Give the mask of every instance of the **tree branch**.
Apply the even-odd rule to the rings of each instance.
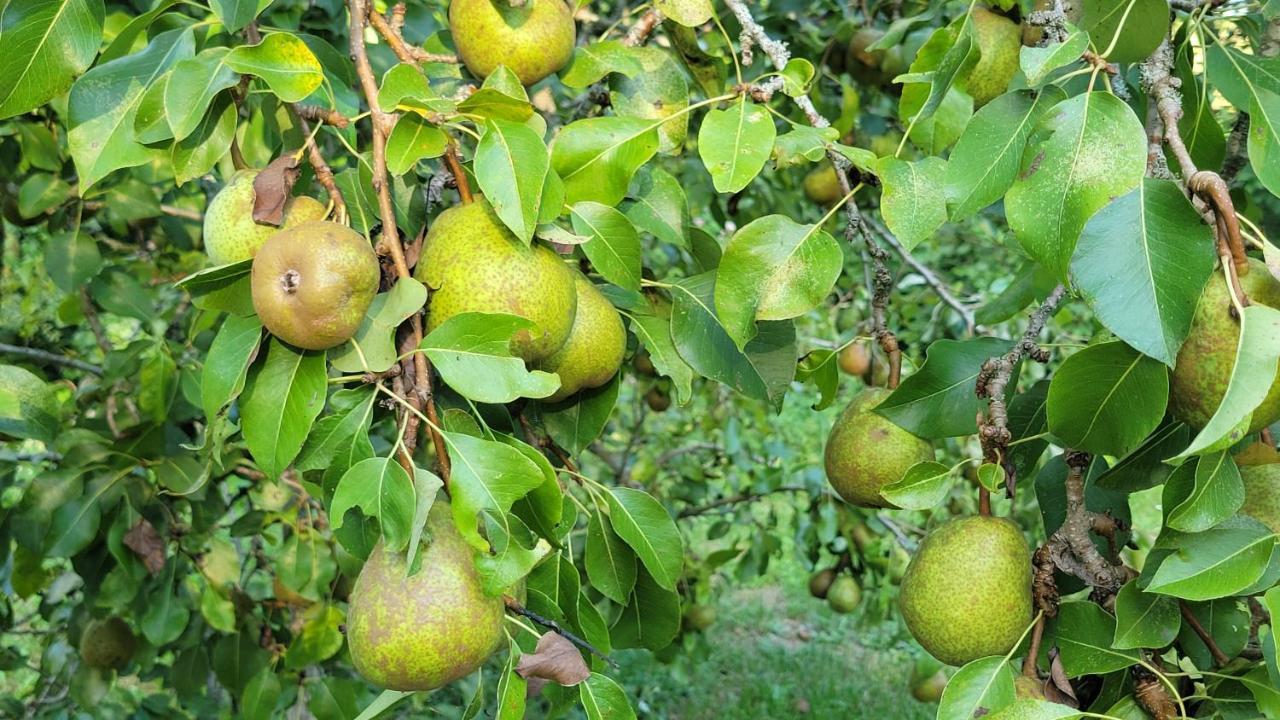
[[[677,515],[677,519],[700,516],[722,507],[754,501],[776,494],[787,492],[807,492],[808,488],[801,486],[784,486],[769,491],[757,493],[750,492],[722,498],[702,506],[682,509]]]
[[[1092,587],[1114,594],[1133,577],[1132,571],[1122,564],[1113,564],[1099,553],[1090,536],[1098,515],[1087,510],[1085,502],[1085,473],[1093,458],[1087,453],[1066,449],[1065,456],[1068,469],[1065,483],[1066,495],[1066,517],[1061,527],[1051,535],[1046,544],[1049,555],[1058,569],[1079,578]]]
[[[414,65],[427,62],[458,64],[460,59],[455,55],[429,53],[405,41],[401,35],[406,5],[400,1],[392,10],[392,20],[390,21],[370,5],[368,7],[368,22],[386,42],[388,46],[402,63]]]
[[[317,180],[326,191],[334,207],[335,220],[343,225],[347,223],[347,208],[344,197],[337,186],[334,174],[319,149],[306,118],[308,116],[299,108],[312,107],[295,104],[291,106],[296,112],[300,129],[307,139],[305,147],[309,163],[312,167]],[[345,127],[346,123],[342,125],[336,127]]]
[[[973,312],[955,297],[943,281],[927,266],[915,258],[901,244],[885,226],[875,219],[868,216],[865,219],[869,226],[896,252],[900,255],[907,264],[921,276],[945,304],[953,308],[961,317],[968,333],[973,333],[976,327]]]
[[[26,357],[44,362],[58,364],[79,369],[100,376],[105,372],[102,367],[77,359],[38,349],[12,345],[0,342],[0,353]]]

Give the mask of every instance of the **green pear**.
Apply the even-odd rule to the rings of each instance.
[[[379,263],[367,239],[344,225],[322,221],[313,221],[280,231],[271,237],[254,258],[251,280],[252,298],[255,310],[266,329],[280,339],[297,347],[310,350],[328,349],[347,341],[358,329],[378,289],[380,277]]]
[[[421,549],[421,569],[408,578],[405,552],[391,552],[379,543],[363,566],[350,595],[346,636],[354,668],[369,682],[386,689],[405,691],[427,691],[436,689],[472,673],[495,651],[503,638],[504,603],[501,597],[485,594],[475,563],[475,549],[457,533],[447,502],[437,501],[428,513],[427,529],[430,535]]]
[[[836,571],[832,568],[826,568],[816,572],[810,577],[809,584],[809,592],[814,598],[821,599],[827,599],[830,588],[836,577]]]
[[[609,382],[619,369],[626,349],[626,334],[619,313],[593,283],[580,273],[574,272],[574,284],[577,292],[576,311],[568,339],[555,353],[540,363],[541,369],[559,374],[561,386],[547,401],[556,402],[567,398],[583,389],[599,387]]]
[[[1211,277],[1199,300],[1190,331],[1178,354],[1170,385],[1170,410],[1174,418],[1198,429],[1204,427],[1215,413],[1226,392],[1235,362],[1240,331],[1237,319],[1232,316],[1232,305],[1225,279],[1220,271]],[[1250,259],[1248,273],[1240,277],[1242,288],[1253,303],[1280,309],[1280,284],[1261,261]],[[1277,378],[1259,407],[1255,409],[1247,431],[1255,432],[1280,419],[1280,378]]]
[[[1240,470],[1245,490],[1245,502],[1240,511],[1264,524],[1275,532],[1280,533],[1280,463],[1241,466]]]
[[[241,170],[217,193],[206,209],[203,224],[203,239],[206,253],[215,265],[229,264],[252,258],[271,236],[283,228],[288,228],[305,222],[323,219],[327,211],[326,205],[308,196],[297,196],[286,201],[283,224],[279,226],[254,222],[252,217],[255,195],[253,184],[259,170]]]
[[[415,276],[433,290],[429,303],[428,332],[455,315],[470,312],[515,314],[533,321],[537,326],[534,331],[519,331],[512,340],[512,353],[530,362],[537,362],[550,356],[564,345],[570,334],[576,313],[577,293],[571,269],[552,251],[543,245],[523,243],[507,229],[486,200],[479,198],[470,203],[453,207],[440,214],[430,228]]]
[[[901,479],[909,468],[917,463],[935,459],[933,448],[929,442],[914,435],[873,411],[890,394],[889,390],[869,388],[858,395],[837,419],[830,433],[825,450],[825,467],[828,480],[837,493],[850,504],[866,507],[892,507],[879,493],[883,486]]]
[[[949,680],[948,676],[943,665],[933,658],[927,655],[921,655],[914,665],[909,680],[909,686],[913,699],[923,703],[938,703]]]
[[[859,604],[861,597],[861,590],[854,578],[847,575],[840,575],[834,579],[829,588],[826,599],[830,608],[838,614],[847,614],[853,612]]]
[[[699,604],[695,604],[688,609],[683,617],[685,629],[697,632],[701,632],[706,630],[712,626],[716,620],[717,614],[716,609],[711,606]]]
[[[119,617],[113,616],[107,618],[91,620],[82,631],[79,644],[79,652],[84,663],[89,667],[101,670],[122,670],[134,656],[137,646],[137,639],[128,624]]]
[[[820,166],[809,172],[803,180],[803,189],[806,196],[809,200],[820,205],[829,205],[839,200],[843,195],[839,182],[837,171],[833,164],[825,160]]]
[[[566,65],[572,56],[576,40],[576,30],[570,5],[564,0],[527,0],[517,8],[507,0],[451,0],[449,7],[449,27],[459,56],[473,75],[484,79],[500,65],[504,65],[518,76],[523,85],[531,85],[558,71]]]
[[[975,107],[980,107],[1005,92],[1019,68],[1019,58],[1022,45],[1022,31],[1020,26],[1008,18],[981,7],[975,7],[970,18],[975,42],[981,54],[979,59],[972,69],[965,82],[965,89],[973,99]]]
[[[1007,519],[983,516],[954,518],[928,534],[911,560],[901,585],[899,607],[909,631],[926,651],[944,663],[960,666],[981,657],[1005,654],[1017,643],[1032,617],[1031,576],[1031,553],[1019,528]]]

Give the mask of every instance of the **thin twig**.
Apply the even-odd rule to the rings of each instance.
[[[456,145],[450,141],[444,155],[445,163],[453,177],[455,186],[459,193],[462,204],[470,204],[473,200],[473,195],[468,178],[463,170]]]
[[[611,666],[616,668],[618,663],[590,643],[564,628],[554,620],[542,616],[524,607],[515,599],[509,596],[504,596],[503,600],[507,609],[516,614],[529,619],[535,623],[561,635],[576,646],[600,658]]]
[[[1185,601],[1179,600],[1179,607],[1183,619],[1205,645],[1210,652],[1216,666],[1221,667],[1227,665],[1231,659],[1223,652],[1211,634],[1206,629],[1192,611]]]
[[[104,369],[100,366],[77,359],[38,349],[12,345],[0,342],[0,353],[22,356],[37,360],[76,368],[100,376],[105,373]]]
[[[368,7],[368,23],[386,41],[388,46],[402,63],[411,64],[430,62],[457,64],[461,61],[456,55],[429,53],[405,41],[401,34],[405,12],[404,3],[399,3],[392,10],[392,20],[389,20],[370,5]]]
[[[919,274],[944,303],[954,309],[961,317],[968,333],[973,333],[976,326],[973,311],[955,297],[946,285],[933,270],[915,258],[911,254],[893,235],[885,226],[873,218],[868,216],[864,218],[867,223],[894,251],[898,253],[909,266]]]
[[[700,516],[722,507],[754,501],[776,494],[788,492],[807,492],[808,488],[801,486],[783,486],[766,492],[750,492],[722,498],[702,506],[685,508],[677,514],[677,519]]]
[[[295,103],[291,106],[296,111],[300,129],[307,140],[305,146],[309,162],[313,169],[317,180],[326,191],[334,207],[335,220],[345,225],[347,217],[347,206],[344,198],[336,183],[336,179],[330,167],[320,151],[307,121],[306,116],[299,108],[307,107]]]

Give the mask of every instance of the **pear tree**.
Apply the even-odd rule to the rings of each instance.
[[[918,662],[900,690],[942,718],[1280,717],[1280,451],[1280,17],[1278,0],[323,0],[0,0],[0,652],[0,715],[18,717],[538,717],[637,718],[637,686],[617,658],[626,651],[694,655],[717,630],[716,594],[786,561],[802,564],[813,602],[918,647]]]

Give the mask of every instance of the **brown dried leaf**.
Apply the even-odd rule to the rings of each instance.
[[[522,655],[514,671],[524,679],[539,678],[552,681],[565,686],[575,686],[590,677],[590,671],[578,650],[571,642],[558,633],[548,632],[540,637],[533,654]]]
[[[291,191],[300,173],[298,159],[289,153],[275,159],[254,178],[254,200],[253,219],[257,222],[279,226],[283,223],[285,206],[291,195]]]
[[[165,543],[154,527],[145,519],[140,518],[123,536],[123,544],[137,554],[148,571],[153,575],[159,573],[164,567],[166,562],[165,549]]]
[[[1058,652],[1055,648],[1050,654],[1050,682],[1045,683],[1044,689],[1048,700],[1075,708],[1079,708],[1079,701],[1066,674]]]

